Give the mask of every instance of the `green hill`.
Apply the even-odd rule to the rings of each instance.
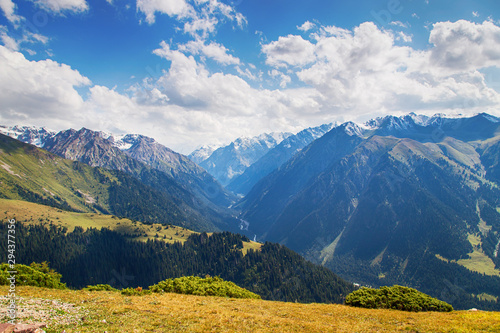
[[[66,160],[39,148],[21,142],[0,134],[0,181],[3,185],[0,189],[0,198],[22,200],[38,203],[70,211],[109,214],[141,221],[147,223],[172,224],[200,231],[214,231],[215,226],[199,213],[190,208],[178,197],[171,196],[168,192],[156,190],[133,177],[123,172],[96,167],[91,167],[81,162]],[[151,174],[161,173],[152,169]]]

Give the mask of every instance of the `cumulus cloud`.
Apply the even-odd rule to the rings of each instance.
[[[69,12],[78,13],[87,11],[89,7],[85,0],[31,0],[40,7],[57,14],[62,14],[65,12]]]
[[[498,27],[490,22],[479,24],[458,21],[453,23],[445,22],[433,24],[429,39],[430,47],[424,50],[413,49],[409,44],[401,45],[397,40],[404,37],[397,32],[378,28],[375,24],[368,22],[349,30],[333,26],[315,26],[314,33],[307,36],[286,35],[269,42],[262,42],[262,50],[267,66],[262,75],[262,68],[243,63],[223,45],[200,37],[180,45],[171,45],[164,41],[153,53],[165,60],[164,67],[155,78],[148,78],[123,93],[100,85],[90,87],[83,100],[76,87],[90,85],[91,81],[69,66],[49,60],[29,62],[22,54],[0,46],[0,101],[2,99],[0,123],[26,123],[28,119],[43,119],[46,126],[57,119],[70,119],[81,126],[118,133],[137,132],[154,137],[165,145],[187,154],[202,142],[225,143],[239,136],[249,136],[268,131],[298,131],[306,127],[334,121],[363,120],[373,116],[412,111],[430,113],[459,109],[462,113],[482,111],[491,112],[500,106],[500,95],[488,86],[481,69],[492,66],[500,68],[497,51],[499,47]],[[277,89],[267,89],[249,84],[245,79],[255,80],[264,74]],[[203,58],[211,59],[224,66],[214,70]],[[218,7],[219,12],[230,12],[230,8]],[[210,4],[197,0],[201,7]]]
[[[319,33],[313,34],[311,40],[305,40],[299,36],[286,36],[262,46],[262,51],[266,56],[266,63],[277,69],[287,67],[296,78],[319,93],[318,112],[335,115],[348,115],[352,118],[376,112],[387,113],[428,110],[433,111],[473,106],[477,108],[498,107],[500,100],[500,95],[486,85],[483,75],[477,70],[491,66],[500,67],[500,41],[499,28],[489,21],[480,25],[465,21],[459,21],[454,23],[444,22],[435,24],[428,40],[434,45],[430,49],[421,51],[407,46],[399,46],[394,43],[398,38],[410,43],[411,36],[380,29],[374,24],[370,22],[363,23],[351,31],[334,27],[321,27]]]
[[[201,63],[197,62],[195,58],[177,49],[173,49],[164,41],[154,53],[167,60],[170,65],[159,78],[145,82],[130,89],[130,95],[121,94],[112,89],[100,86],[90,87],[90,95],[85,104],[86,112],[86,124],[91,127],[117,132],[137,132],[139,128],[142,133],[153,136],[163,143],[181,152],[188,153],[202,142],[208,141],[218,143],[223,143],[242,135],[255,135],[263,131],[281,130],[286,131],[297,131],[309,125],[304,119],[304,109],[312,119],[316,116],[312,110],[317,109],[319,95],[312,89],[299,89],[292,91],[269,90],[253,88],[244,80],[238,76],[219,72],[212,73]],[[322,123],[320,114],[315,123]],[[282,81],[286,81],[286,76],[279,77]]]
[[[0,82],[0,99],[2,103],[2,114],[0,120],[10,122],[16,119],[20,122],[24,120],[43,119],[49,117],[56,117],[67,120],[73,110],[79,110],[83,105],[84,101],[75,88],[91,84],[90,80],[82,75],[77,71],[64,64],[60,64],[51,60],[29,61],[21,53],[12,51],[4,46],[0,46]]]
[[[315,59],[314,51],[315,47],[310,41],[304,40],[301,36],[293,35],[289,35],[286,37],[279,37],[278,41],[271,42],[262,46],[262,51],[266,56],[266,63],[270,65],[279,67],[284,66],[302,66],[313,62]]]
[[[137,10],[145,14],[147,23],[151,24],[155,23],[155,16],[156,12],[168,15],[169,16],[176,16],[182,18],[192,15],[193,9],[185,0],[137,0]]]
[[[500,67],[500,28],[491,22],[487,21],[479,24],[463,20],[455,22],[441,22],[434,24],[429,40],[434,46],[431,51],[431,58],[434,63],[453,72],[459,72],[492,66]]]

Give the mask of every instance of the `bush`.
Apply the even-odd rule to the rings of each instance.
[[[54,270],[49,268],[47,262],[40,263],[42,264],[33,263],[28,266],[20,264],[16,264],[12,270],[9,264],[4,263],[0,265],[0,285],[10,285],[12,281],[8,280],[11,276],[10,271],[16,271],[15,277],[16,277],[16,286],[30,286],[43,287],[57,289],[66,289],[66,284],[60,282],[62,275],[58,273]]]
[[[108,284],[98,284],[96,285],[90,285],[85,288],[83,288],[83,290],[88,291],[119,291]]]
[[[131,296],[141,296],[147,294],[151,294],[152,291],[150,290],[144,290],[140,287],[134,288],[136,289],[132,288],[129,287],[129,288],[122,289],[121,292],[122,295]]]
[[[353,292],[346,297],[345,304],[357,307],[369,308],[392,309],[417,312],[422,311],[432,311],[449,312],[454,310],[451,305],[411,288],[399,286],[381,287],[380,289],[366,288],[362,288]]]
[[[209,277],[203,278],[192,276],[184,277],[173,279],[169,279],[162,281],[155,285],[148,287],[153,292],[169,292],[205,296],[215,296],[237,298],[242,298],[261,299],[260,296],[236,285],[232,282],[225,281],[219,277]]]

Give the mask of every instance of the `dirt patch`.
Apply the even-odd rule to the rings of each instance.
[[[48,327],[59,325],[72,325],[81,323],[83,318],[88,314],[88,310],[70,303],[66,303],[58,300],[54,300],[38,298],[22,297],[17,297],[17,315],[16,322],[19,322],[27,324],[46,323]],[[5,322],[10,320],[7,307],[10,301],[9,296],[0,296],[0,321]]]

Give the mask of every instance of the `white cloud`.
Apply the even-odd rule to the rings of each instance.
[[[217,62],[224,65],[236,65],[240,64],[240,60],[232,55],[228,54],[228,49],[222,45],[215,42],[211,42],[207,44],[204,40],[197,40],[195,41],[191,41],[185,44],[178,45],[178,49],[184,52],[188,52],[196,55],[201,54],[216,61]]]
[[[166,14],[169,16],[176,16],[182,18],[186,17],[192,13],[193,9],[185,0],[137,0],[137,10],[145,14],[146,16],[146,21],[150,24],[155,23],[155,16],[156,12]]]
[[[314,45],[300,36],[294,35],[289,35],[286,37],[279,37],[278,41],[271,42],[262,46],[262,51],[266,56],[266,63],[272,66],[303,66],[315,61]]]
[[[8,35],[8,31],[5,27],[1,26],[0,27],[0,38],[5,47],[9,49],[14,51],[18,51],[19,49],[19,41],[16,40]]]
[[[459,72],[494,66],[500,67],[500,28],[493,23],[488,21],[478,24],[463,20],[455,22],[440,22],[433,25],[429,40],[434,46],[431,51],[431,58],[433,62],[443,68],[447,69],[451,72]]]
[[[275,69],[274,69],[269,72],[269,75],[274,78],[279,78],[280,80],[280,84],[279,84],[282,89],[286,88],[287,84],[291,82],[291,77]]]
[[[401,31],[400,31],[396,33],[396,40],[402,40],[402,41],[407,43],[412,42],[412,35],[408,35]]]
[[[27,43],[32,44],[38,43],[47,44],[49,39],[45,36],[25,30],[21,32],[23,34],[16,39],[9,35],[9,30],[4,26],[0,26],[0,39],[3,43],[5,47],[13,51],[19,51],[21,48],[21,44]],[[29,53],[33,52],[28,49],[25,50]]]
[[[298,30],[306,32],[310,30],[315,27],[315,24],[310,22],[311,21],[305,21],[301,26],[297,26],[297,28]]]
[[[61,14],[65,12],[70,12],[79,13],[87,11],[89,7],[85,0],[30,0],[32,1],[42,8],[43,8],[54,13]]]
[[[64,64],[60,64],[51,60],[29,61],[20,53],[12,51],[3,46],[0,46],[0,89],[1,111],[0,122],[17,120],[21,121],[50,118],[69,119],[73,110],[79,110],[83,105],[83,100],[74,87],[87,85],[91,83],[89,79],[83,76],[77,71]]]
[[[13,3],[12,0],[0,0],[0,7],[2,10],[5,16],[10,22],[16,26],[23,20],[23,17],[16,14],[16,4]]]
[[[237,26],[241,27],[247,23],[246,18],[240,13],[235,10],[232,6],[222,3],[216,0],[137,0],[137,11],[143,13],[146,17],[146,21],[149,25],[155,23],[157,13],[165,14],[177,20],[183,24],[183,31],[193,36],[205,39],[210,34],[214,33],[218,24],[226,20],[236,22]]]
[[[408,24],[405,24],[400,21],[394,21],[390,22],[390,26],[391,25],[397,26],[403,28],[408,28]]]
[[[403,111],[425,111],[434,112],[446,109],[463,108],[465,102],[478,108],[498,107],[500,103],[500,95],[486,85],[483,74],[479,73],[478,69],[491,66],[500,67],[500,38],[498,32],[500,28],[489,22],[478,25],[468,22],[461,21],[454,23],[445,22],[435,24],[429,39],[435,46],[425,51],[415,50],[409,47],[395,45],[396,40],[410,41],[412,37],[404,34],[381,30],[371,22],[364,23],[350,31],[333,27],[321,27],[321,32],[312,36],[312,42],[296,36],[279,37],[278,40],[262,46],[262,51],[267,56],[266,63],[278,69],[286,66],[301,81],[319,93],[317,112],[332,115],[350,115],[351,119],[376,112],[387,113],[395,113]]]
[[[280,130],[287,131],[298,131],[310,124],[304,121],[304,113],[308,114],[309,119],[322,116],[309,111],[317,108],[318,93],[309,89],[300,89],[288,92],[276,90],[255,89],[238,76],[218,72],[210,73],[204,65],[179,50],[172,50],[168,44],[164,42],[153,52],[169,61],[170,66],[159,79],[148,81],[131,89],[131,96],[127,96],[102,86],[98,86],[90,88],[90,96],[84,107],[90,111],[86,113],[86,124],[92,128],[104,129],[110,131],[135,132],[140,131],[181,152],[188,153],[202,142],[210,141],[222,143],[243,135],[251,136],[266,131]],[[286,75],[279,79],[286,82]],[[321,119],[314,123],[322,123]]]
[[[153,53],[165,59],[165,67],[156,78],[150,78],[132,87],[124,93],[102,86],[90,86],[85,101],[75,88],[91,84],[89,80],[71,67],[50,60],[29,61],[20,53],[0,46],[0,123],[9,124],[40,120],[45,126],[54,127],[50,122],[64,121],[74,127],[81,126],[113,132],[137,132],[154,137],[165,145],[187,154],[201,143],[223,143],[240,136],[249,136],[272,131],[297,131],[307,127],[337,120],[364,120],[375,115],[394,114],[411,111],[429,113],[459,110],[464,114],[479,111],[492,112],[500,107],[500,95],[490,87],[479,69],[487,67],[500,67],[496,52],[499,48],[498,29],[491,21],[480,24],[459,21],[438,23],[433,26],[429,39],[431,46],[426,50],[417,50],[397,42],[398,38],[405,39],[400,33],[380,29],[373,23],[364,23],[350,30],[332,26],[316,27],[315,33],[304,37],[289,35],[261,45],[268,67],[265,72],[268,79],[259,82],[271,82],[280,88],[273,90],[250,85],[245,79],[258,80],[263,75],[259,67],[243,63],[223,45],[201,38],[174,47],[164,41]],[[210,69],[202,58],[209,58],[231,68],[221,67],[237,75]],[[210,4],[197,0],[202,7],[210,13]],[[217,9],[221,13],[229,10],[225,6]]]

